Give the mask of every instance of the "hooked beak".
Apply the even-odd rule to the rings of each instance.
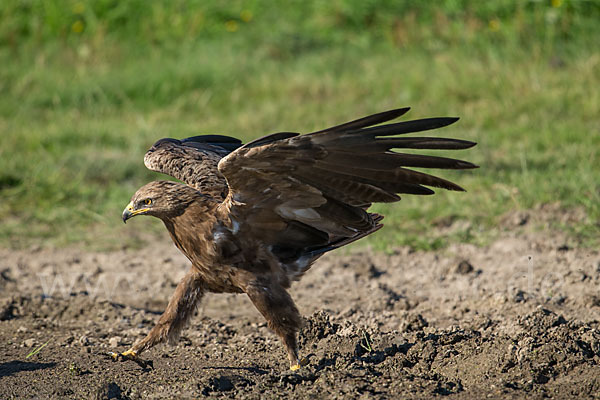
[[[137,215],[146,213],[149,209],[150,208],[145,208],[137,210],[135,210],[132,202],[130,202],[124,210],[122,214],[122,219],[125,224],[128,219],[129,219]]]

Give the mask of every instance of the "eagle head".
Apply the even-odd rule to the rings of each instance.
[[[194,189],[186,185],[180,183],[169,181],[154,181],[143,186],[132,196],[131,200],[122,213],[123,222],[137,215],[149,215],[164,219],[182,214],[199,193]]]

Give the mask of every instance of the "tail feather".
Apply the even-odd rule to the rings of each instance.
[[[302,255],[304,255],[314,259],[310,262],[312,263],[319,257],[328,252],[339,248],[347,245],[363,238],[371,234],[376,232],[384,226],[383,224],[378,224],[373,227],[367,231],[360,232],[353,236],[349,237],[343,237],[331,242],[326,245],[311,249],[305,249],[308,251]]]

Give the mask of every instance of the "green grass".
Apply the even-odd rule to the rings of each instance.
[[[376,207],[386,214],[386,229],[368,240],[380,250],[404,243],[418,248],[440,248],[453,241],[483,243],[497,233],[500,217],[511,210],[527,210],[549,202],[584,210],[588,219],[576,226],[561,225],[558,214],[554,224],[580,243],[597,246],[600,235],[600,104],[599,1],[442,1],[434,9],[430,3],[372,1],[294,2],[285,7],[273,7],[271,2],[188,2],[44,1],[4,1],[0,5],[0,135],[0,244],[13,246],[82,244],[105,248],[141,244],[139,232],[158,232],[165,228],[157,221],[140,219],[124,227],[119,218],[133,191],[149,180],[163,178],[143,168],[143,152],[158,138],[213,133],[231,134],[247,140],[279,130],[306,132],[393,107],[412,106],[409,117],[460,116],[462,120],[437,134],[478,141],[478,147],[453,154],[482,165],[479,170],[442,173],[468,189],[469,193],[439,193],[433,197],[405,197],[401,203]],[[429,227],[458,220],[452,232],[443,235]]]

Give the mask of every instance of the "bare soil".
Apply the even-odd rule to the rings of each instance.
[[[310,362],[298,372],[289,372],[284,349],[245,296],[216,294],[207,296],[177,346],[159,346],[142,355],[153,364],[145,368],[133,362],[112,362],[107,356],[108,351],[122,351],[149,332],[189,264],[165,236],[145,249],[98,253],[69,249],[0,250],[0,398],[196,398],[205,396],[231,398],[277,398],[283,396],[298,398],[427,398],[441,396],[452,398],[600,398],[600,291],[600,253],[595,249],[578,248],[557,232],[528,229],[534,219],[543,220],[543,215],[517,214],[506,217],[504,233],[487,247],[457,244],[439,252],[415,252],[408,248],[399,248],[392,254],[374,253],[365,248],[325,256],[291,291],[306,321],[300,340],[302,353]],[[35,355],[27,356],[46,343]]]

